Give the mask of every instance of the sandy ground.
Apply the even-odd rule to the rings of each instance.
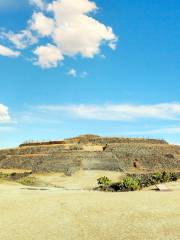
[[[94,188],[97,187],[97,180],[99,177],[106,176],[112,180],[113,182],[117,182],[124,174],[120,173],[121,172],[105,171],[99,171],[95,170],[97,171],[81,171],[77,172],[70,177],[60,173],[40,174],[36,174],[35,177],[40,183],[40,185],[51,186],[55,186],[61,188],[63,188],[69,190],[89,190]]]
[[[64,190],[60,188],[49,187],[45,188],[28,187],[13,183],[0,183],[0,239],[5,240],[135,240],[161,240],[180,240],[180,182],[176,183],[169,183],[168,186],[172,191],[167,192],[145,191],[125,193],[110,193],[76,190]]]

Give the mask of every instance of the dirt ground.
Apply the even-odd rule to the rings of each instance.
[[[77,172],[71,176],[66,176],[62,173],[39,174],[35,174],[35,178],[40,182],[40,185],[49,186],[54,186],[65,189],[70,190],[90,190],[96,187],[97,187],[97,180],[99,177],[106,176],[112,180],[113,182],[117,182],[124,174],[119,172],[107,171],[90,171],[86,170],[88,171],[81,171]]]
[[[160,192],[148,190],[138,192],[120,193],[109,193],[84,190],[56,188],[54,187],[29,187],[14,183],[4,183],[0,183],[0,239],[5,240],[135,240],[180,240],[180,182],[174,183],[168,183],[167,185],[171,191],[167,192]],[[72,182],[69,177],[68,183]],[[57,181],[57,176],[54,177]]]

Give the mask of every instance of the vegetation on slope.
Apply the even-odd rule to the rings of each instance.
[[[11,181],[19,183],[24,185],[31,186],[37,185],[37,179],[33,176],[29,176],[32,174],[30,173],[26,173],[28,172],[23,173],[19,174],[21,173],[13,173],[13,174],[9,172],[10,173],[6,173],[0,172],[0,182],[9,181]]]
[[[37,185],[37,179],[34,177],[31,176],[29,177],[20,178],[17,182],[23,185],[29,186],[33,186]]]
[[[98,185],[98,189],[104,191],[118,191],[122,192],[129,191],[136,191],[141,189],[147,187],[162,183],[174,181],[177,181],[179,177],[179,174],[177,173],[165,172],[159,172],[151,174],[133,175],[129,175],[125,177],[118,182],[114,183],[112,183],[112,181],[106,177],[105,176],[98,179],[97,180]]]

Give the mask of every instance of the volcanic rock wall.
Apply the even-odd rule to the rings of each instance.
[[[20,147],[12,149],[2,150],[0,152],[0,168],[10,169],[14,168],[31,170],[34,172],[64,172],[69,175],[81,169],[86,170],[102,170],[125,171],[131,172],[138,171],[142,172],[147,171],[170,170],[176,171],[180,170],[180,146],[170,145],[166,142],[161,140],[145,139],[115,138],[105,138],[93,135],[84,135],[79,137],[60,141],[37,143],[28,143],[20,145]]]

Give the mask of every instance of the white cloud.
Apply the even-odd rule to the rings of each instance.
[[[129,132],[128,135],[151,135],[162,134],[160,135],[167,134],[179,134],[180,132],[180,127],[167,127],[163,128],[153,129],[141,131],[131,132]]]
[[[30,29],[34,31],[37,31],[37,33],[44,37],[49,36],[52,34],[54,26],[54,22],[53,19],[50,18],[45,16],[42,12],[37,12],[39,13],[34,13],[31,20],[29,21]]]
[[[72,68],[68,70],[70,71],[67,72],[67,75],[74,77],[86,78],[88,75],[89,74],[85,71],[84,71],[80,73],[78,73],[76,69]]]
[[[109,42],[108,46],[109,44],[109,46],[112,50],[116,50],[117,45],[116,44],[117,38],[116,40]]]
[[[17,57],[21,54],[20,53],[19,51],[14,51],[9,48],[2,45],[0,45],[0,56],[11,57]]]
[[[34,52],[35,55],[37,55],[37,59],[35,63],[37,65],[41,66],[42,68],[46,68],[57,67],[59,62],[63,60],[63,55],[61,53],[60,49],[53,45],[49,44],[48,44],[44,46],[38,46]]]
[[[128,121],[138,119],[150,119],[173,120],[180,120],[180,103],[164,103],[166,104],[145,105],[141,105],[119,104],[96,105],[87,105],[83,104],[79,105],[56,105],[42,106],[38,109],[45,111],[49,111],[57,113],[65,113],[71,116],[76,118],[85,119],[113,121]]]
[[[34,5],[43,10],[45,6],[45,5],[43,1],[44,0],[30,0],[30,4]]]
[[[70,76],[75,77],[77,76],[77,71],[76,70],[72,68],[72,69],[69,70],[67,74]]]
[[[3,126],[4,127],[0,127],[0,133],[4,133],[11,132],[16,130],[17,129],[13,127],[9,127]]]
[[[43,67],[49,67],[47,68],[58,66],[57,61],[61,60],[65,57],[73,57],[79,55],[85,58],[92,58],[97,54],[101,55],[101,46],[105,44],[115,51],[116,47],[117,38],[111,27],[107,26],[96,19],[91,13],[95,13],[98,9],[95,2],[88,0],[78,0],[74,1],[70,0],[55,0],[48,4],[47,4],[42,0],[29,0],[29,3],[39,8],[32,15],[30,19],[27,23],[27,28],[17,33],[11,31],[1,33],[0,37],[4,36],[14,44],[19,49],[24,49],[33,44],[35,44],[39,41],[39,46],[30,53],[40,56],[40,60],[36,61],[36,65]],[[47,64],[47,56],[44,52],[44,42],[50,46],[54,46],[56,49],[56,59],[53,63]],[[7,53],[6,56],[18,56],[20,53],[16,51]],[[41,53],[43,48],[43,54]]]
[[[11,118],[9,114],[8,107],[2,104],[0,104],[0,123],[9,123],[11,120]]]
[[[91,58],[100,53],[100,47],[103,42],[107,42],[109,46],[115,48],[115,43],[117,39],[111,27],[108,27],[88,15],[86,15],[98,9],[97,8],[96,4],[88,0],[78,0],[74,1],[68,0],[57,0],[48,5],[48,10],[53,12],[55,17],[56,25],[52,37],[54,42],[60,47],[63,54],[71,57],[79,54],[87,58]]]
[[[2,33],[3,38],[4,37],[13,43],[16,47],[16,48],[21,49],[23,49],[29,46],[30,45],[37,43],[37,38],[33,36],[34,35],[30,32],[32,31],[27,30],[23,30],[18,33],[9,32],[7,33]]]
[[[56,18],[59,18],[59,16],[67,18],[67,16],[71,18],[71,14],[72,15],[86,14],[92,11],[98,10],[97,9],[96,3],[89,0],[78,0],[74,1],[70,0],[54,0],[53,2],[48,5],[48,9],[54,11],[56,15]]]

